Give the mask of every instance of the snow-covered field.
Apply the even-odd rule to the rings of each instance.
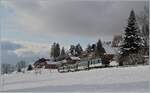
[[[53,92],[51,93],[58,92],[83,92],[87,93],[88,92],[134,92],[148,92],[149,90],[149,66],[138,66],[136,67],[119,67],[96,69],[91,70],[87,71],[72,72],[66,73],[59,73],[56,71],[44,70],[43,69],[41,74],[36,74],[33,72],[19,73],[15,73],[8,75],[3,76],[3,78],[1,78],[1,91],[18,92]]]

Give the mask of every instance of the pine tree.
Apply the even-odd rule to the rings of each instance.
[[[27,70],[29,71],[33,70],[33,68],[31,64],[29,65],[28,66]]]
[[[106,51],[105,50],[102,45],[102,44],[101,40],[98,40],[96,47],[96,54],[99,56],[103,55]]]
[[[92,52],[96,52],[96,44],[92,44],[91,49],[92,47]]]
[[[53,56],[54,60],[59,56],[60,56],[60,48],[59,43],[55,43],[55,41],[51,47],[51,54],[50,52],[51,56],[52,58]]]
[[[149,6],[147,3],[144,7],[143,11],[139,14],[137,15],[138,23],[141,25],[142,29],[141,30],[143,37],[145,48],[147,48],[147,52],[149,49]]]
[[[89,44],[86,49],[87,54],[88,53],[92,52],[92,46]]]
[[[77,44],[75,48],[76,54],[76,56],[80,56],[83,50],[80,44]]]
[[[55,53],[56,53],[55,57],[59,57],[60,55],[60,47],[59,43],[57,43],[55,49]]]
[[[23,61],[19,61],[16,65],[18,73],[19,72],[21,72],[21,68],[22,69],[26,67],[26,62],[22,60]]]
[[[54,58],[54,53],[56,44],[55,41],[51,47],[51,49],[50,56]]]
[[[149,6],[150,5],[146,4],[143,11],[138,15],[138,19],[139,23],[142,27],[141,31],[143,36],[142,35],[144,43],[144,47],[141,53],[144,55],[149,55]]]
[[[75,52],[75,46],[73,45],[71,45],[69,50],[70,50],[71,55],[73,55],[73,57],[76,53],[75,54],[76,50]]]
[[[135,54],[138,53],[138,52],[140,49],[142,45],[142,39],[140,35],[140,31],[137,24],[135,14],[133,10],[132,10],[129,17],[128,22],[128,24],[126,28],[125,27],[125,31],[122,46],[121,44],[121,48],[120,55],[121,53],[121,58],[128,56],[131,54]],[[121,65],[123,65],[122,61],[120,64]]]
[[[61,51],[60,56],[62,56],[62,57],[66,55],[64,47],[62,47]]]

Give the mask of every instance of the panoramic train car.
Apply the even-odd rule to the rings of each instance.
[[[72,72],[82,70],[86,70],[92,68],[94,68],[102,66],[102,62],[100,58],[96,58],[98,59],[86,60],[80,60],[79,62],[79,60],[74,63],[62,62],[62,66],[61,64],[58,68],[58,72]]]

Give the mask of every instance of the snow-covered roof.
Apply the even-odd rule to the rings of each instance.
[[[116,52],[117,48],[111,47],[111,45],[103,44],[103,46],[107,54],[116,54]]]
[[[60,64],[60,62],[59,62],[47,61],[48,64]]]
[[[67,60],[65,58],[64,61],[63,59],[61,63],[67,63]]]
[[[145,55],[144,57],[150,57],[146,55]]]
[[[69,57],[73,60],[80,60],[80,58],[78,57]]]

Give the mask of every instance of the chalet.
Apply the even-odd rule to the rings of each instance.
[[[63,64],[74,64],[80,61],[80,58],[79,57],[75,57],[71,56],[73,57],[68,56],[69,57],[65,57],[67,58],[62,61]]]
[[[91,52],[88,56],[89,59],[92,59],[96,57],[96,53],[95,52]]]
[[[46,69],[57,69],[58,66],[60,62],[53,62],[49,60],[51,59],[40,58],[42,59],[38,59],[33,65],[34,65],[34,68],[40,68],[44,67]]]
[[[56,62],[48,61],[46,67],[45,65],[45,69],[57,69],[60,64],[59,60],[58,62]]]
[[[34,66],[34,68],[41,68],[47,65],[47,61],[49,61],[49,59],[41,58],[39,59],[33,64]]]
[[[106,57],[106,60],[110,60],[111,61],[117,58],[116,54],[119,48],[117,47],[113,47],[109,45],[105,44],[103,46],[106,52],[104,55],[104,60]]]
[[[87,58],[88,56],[88,55],[87,51],[82,51],[80,56],[78,57],[83,58]]]
[[[113,37],[112,46],[113,47],[119,47],[123,40],[123,37],[121,35],[117,35]]]

